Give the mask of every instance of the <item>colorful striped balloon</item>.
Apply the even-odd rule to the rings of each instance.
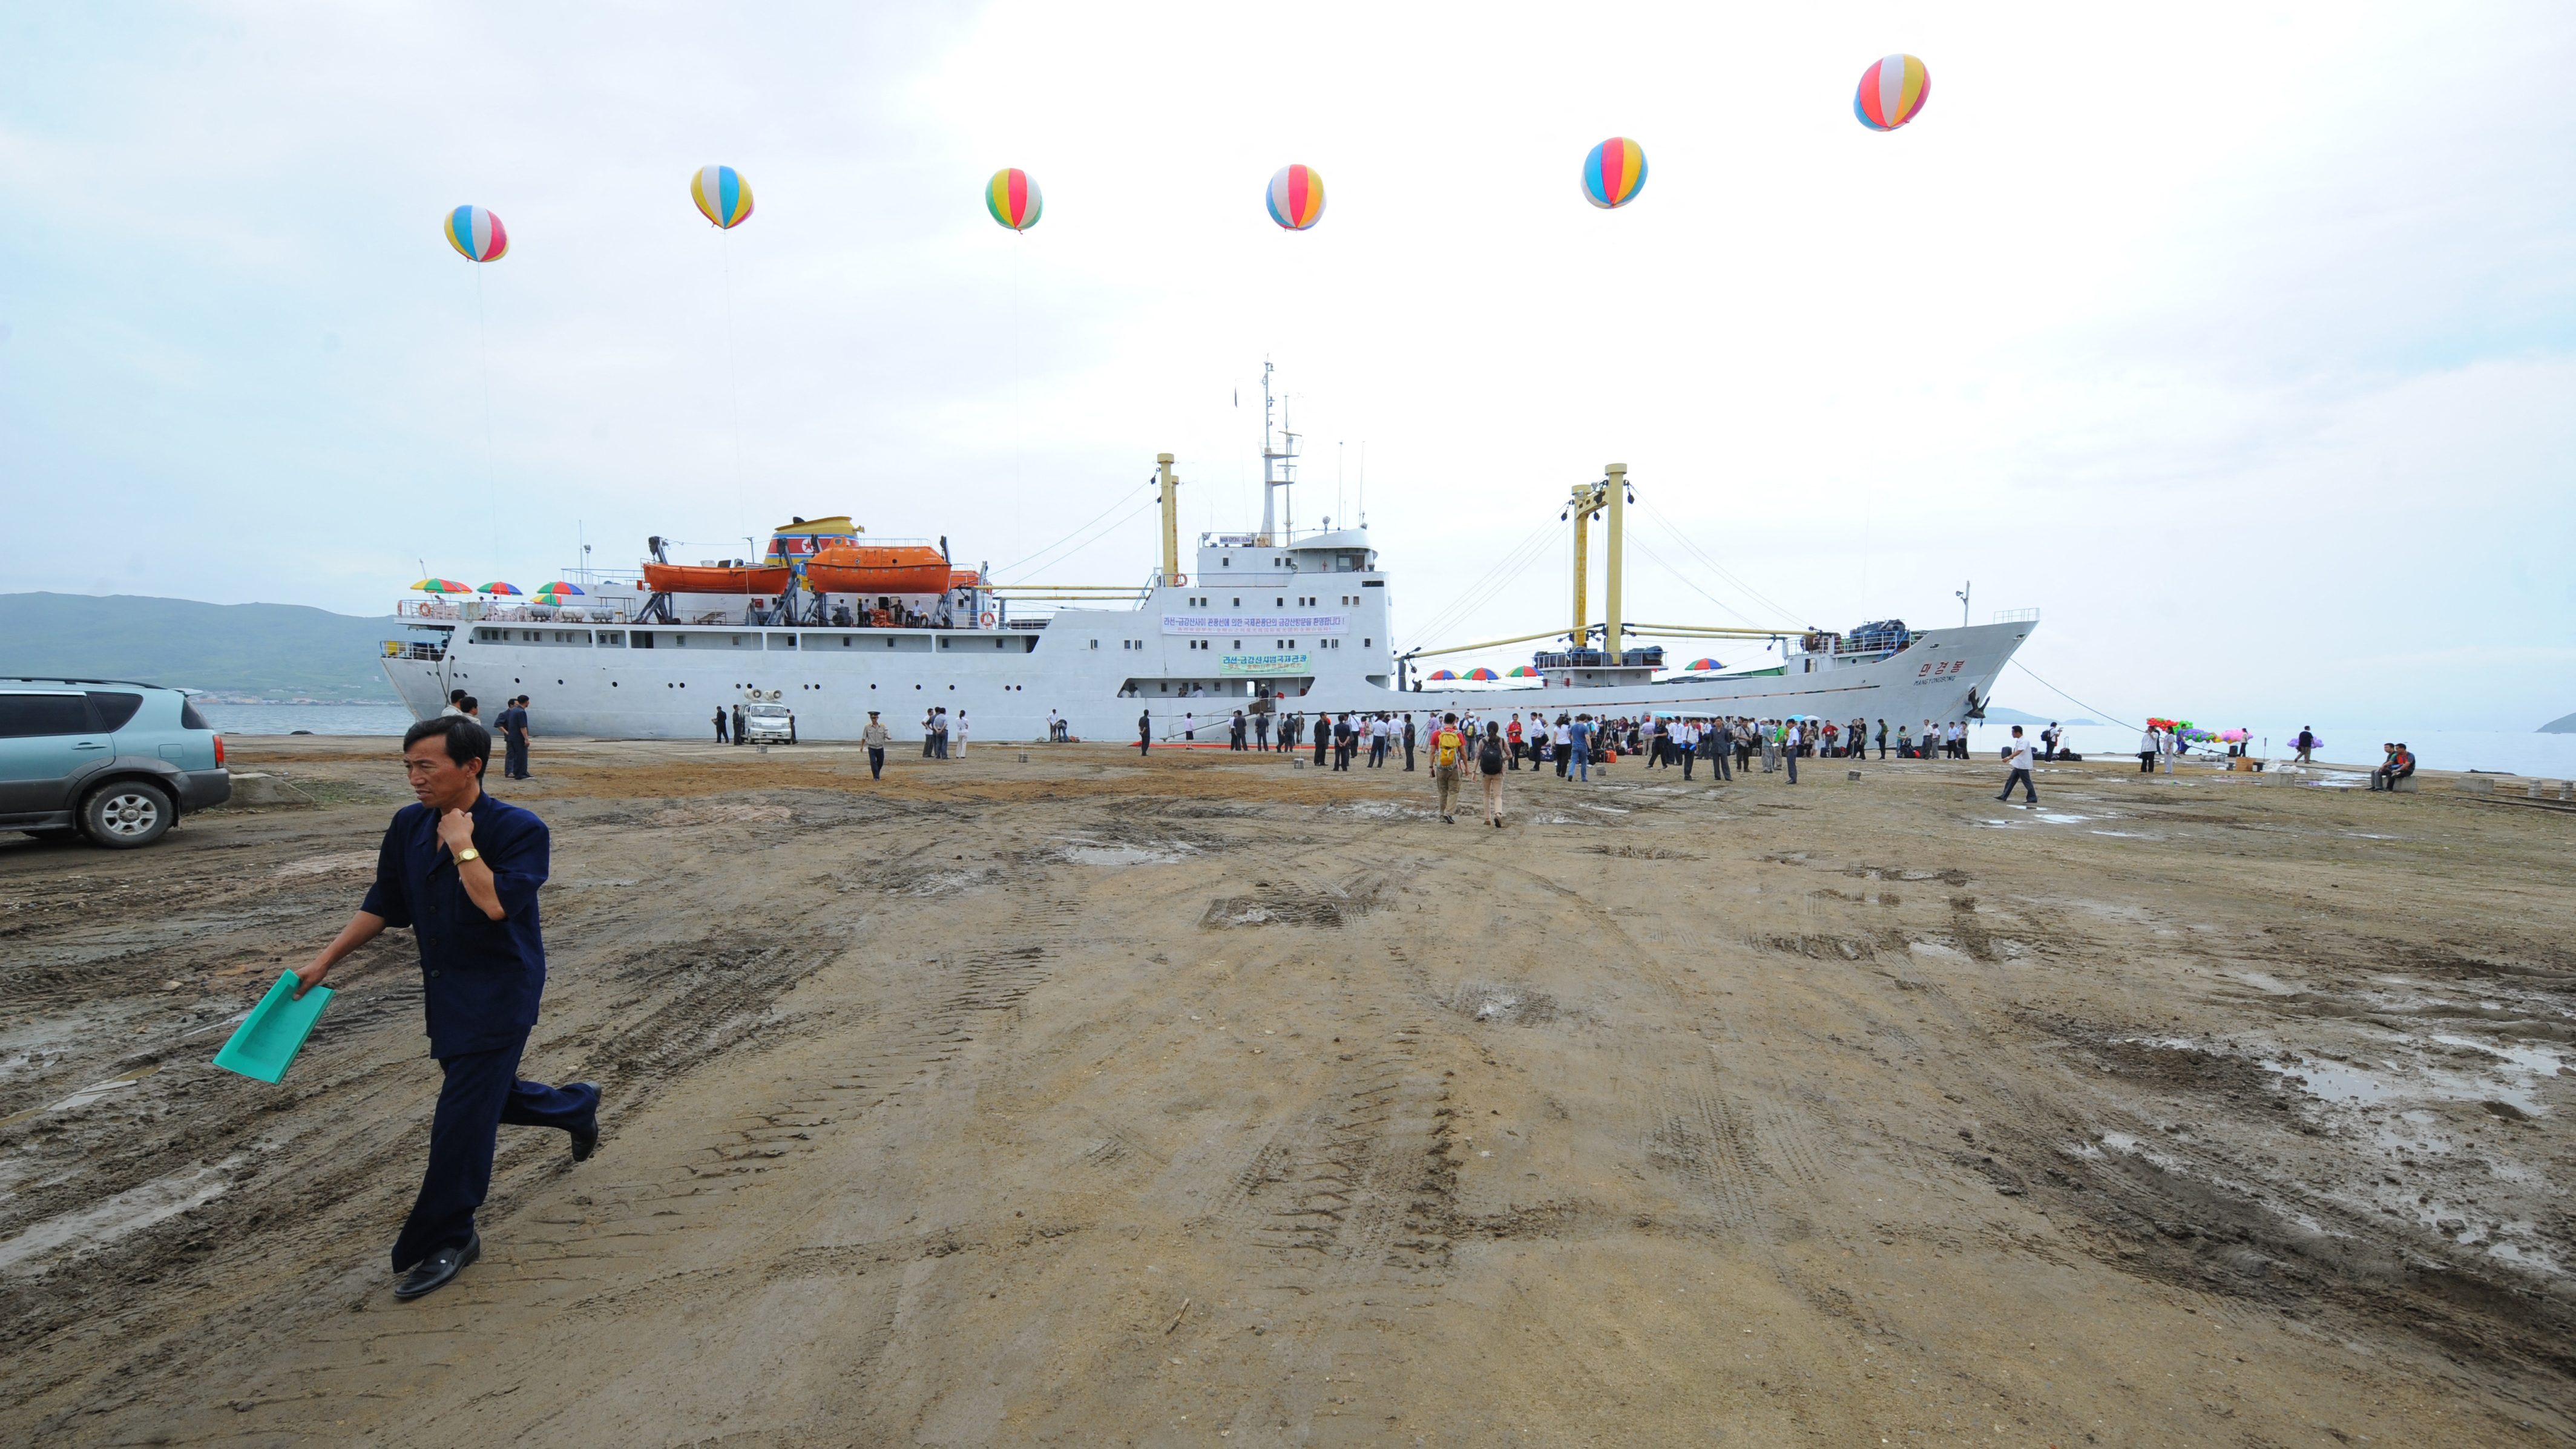
[[[1324,208],[1324,187],[1319,175],[1310,166],[1292,163],[1275,174],[1268,187],[1267,203],[1270,216],[1282,228],[1299,231],[1310,228],[1319,220]]]
[[[1647,164],[1640,145],[1626,138],[1613,137],[1592,148],[1585,159],[1582,180],[1587,199],[1597,208],[1610,209],[1627,204],[1638,195],[1646,178]]]
[[[1928,69],[1919,58],[1904,53],[1885,57],[1869,66],[1861,78],[1854,99],[1855,116],[1866,126],[1877,131],[1888,131],[1903,126],[1915,118],[1928,98],[1929,84]]]
[[[444,232],[452,247],[469,260],[487,262],[500,259],[508,250],[508,236],[500,218],[482,207],[465,205],[454,208],[444,221]]]
[[[988,184],[985,196],[988,212],[996,222],[1016,232],[1023,232],[1036,224],[1042,215],[1043,203],[1040,188],[1026,172],[1018,168],[1006,168],[993,174]]]
[[[722,165],[708,165],[693,175],[690,191],[694,203],[710,222],[724,229],[731,229],[747,219],[753,212],[753,193],[747,182],[734,168]]]

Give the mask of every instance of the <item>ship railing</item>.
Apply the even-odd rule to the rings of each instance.
[[[2040,610],[2036,608],[2016,609],[1995,611],[1991,621],[1998,624],[2025,622],[2037,622],[2040,618]]]
[[[436,663],[444,660],[445,650],[442,646],[416,641],[383,641],[384,658]]]

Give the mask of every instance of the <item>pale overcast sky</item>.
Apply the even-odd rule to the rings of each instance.
[[[1624,460],[1641,499],[1628,562],[1631,618],[1838,627],[1896,614],[1919,625],[2023,606],[2044,611],[2025,662],[2104,711],[2525,729],[2576,707],[2576,253],[2576,9],[2565,5],[1548,7],[906,6],[576,7],[445,5],[11,6],[0,22],[0,469],[0,588],[280,601],[381,613],[421,571],[540,584],[577,560],[630,566],[651,532],[712,558],[792,514],[854,513],[875,535],[949,537],[960,559],[1012,565],[1107,514],[1098,539],[1005,576],[1128,584],[1154,562],[1143,484],[1158,450],[1181,457],[1189,532],[1256,521],[1259,367],[1273,358],[1308,450],[1299,523],[1368,512],[1408,645],[1522,634],[1566,619],[1565,492]],[[1895,50],[1928,62],[1932,99],[1911,127],[1873,134],[1851,115],[1860,72]],[[1612,134],[1641,142],[1651,174],[1633,206],[1599,212],[1577,190],[1584,151]],[[1283,233],[1261,206],[1267,178],[1289,161],[1318,168],[1329,204],[1313,231]],[[743,171],[758,211],[721,237],[689,205],[689,174],[714,161]],[[1043,186],[1045,219],[1016,237],[983,214],[984,178],[1012,164]],[[503,217],[510,255],[478,269],[440,239],[442,213],[470,201]],[[2053,714],[2066,707],[2009,673],[2002,701]],[[1542,528],[1533,566],[1476,586]]]

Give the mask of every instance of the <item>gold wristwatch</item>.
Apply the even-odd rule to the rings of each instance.
[[[455,854],[454,859],[459,864],[479,859],[480,853],[478,848],[469,847],[463,851]]]

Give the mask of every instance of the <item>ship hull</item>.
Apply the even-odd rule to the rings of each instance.
[[[1248,679],[1198,679],[1207,696],[1187,697],[1189,656],[1137,657],[1140,650],[1101,647],[1136,634],[1144,611],[1061,612],[1043,630],[662,629],[661,639],[690,635],[687,647],[639,648],[599,643],[628,629],[456,630],[442,657],[385,657],[386,674],[416,718],[435,715],[452,687],[477,695],[489,719],[504,699],[527,693],[536,734],[640,739],[712,739],[712,715],[759,690],[794,709],[802,741],[855,740],[875,709],[898,739],[919,739],[924,716],[935,707],[968,718],[970,739],[999,742],[1042,740],[1051,709],[1082,739],[1135,741],[1140,713],[1151,714],[1156,737],[1222,743],[1224,722],[1250,703]],[[1377,677],[1325,671],[1279,706],[1304,713],[1472,711],[1487,719],[1523,714],[1810,717],[1908,724],[1970,718],[2036,623],[2017,622],[1929,631],[1891,657],[1858,662],[1794,655],[1787,673],[1702,676],[1620,686],[1394,690]],[[492,632],[541,636],[520,641],[476,638]]]

